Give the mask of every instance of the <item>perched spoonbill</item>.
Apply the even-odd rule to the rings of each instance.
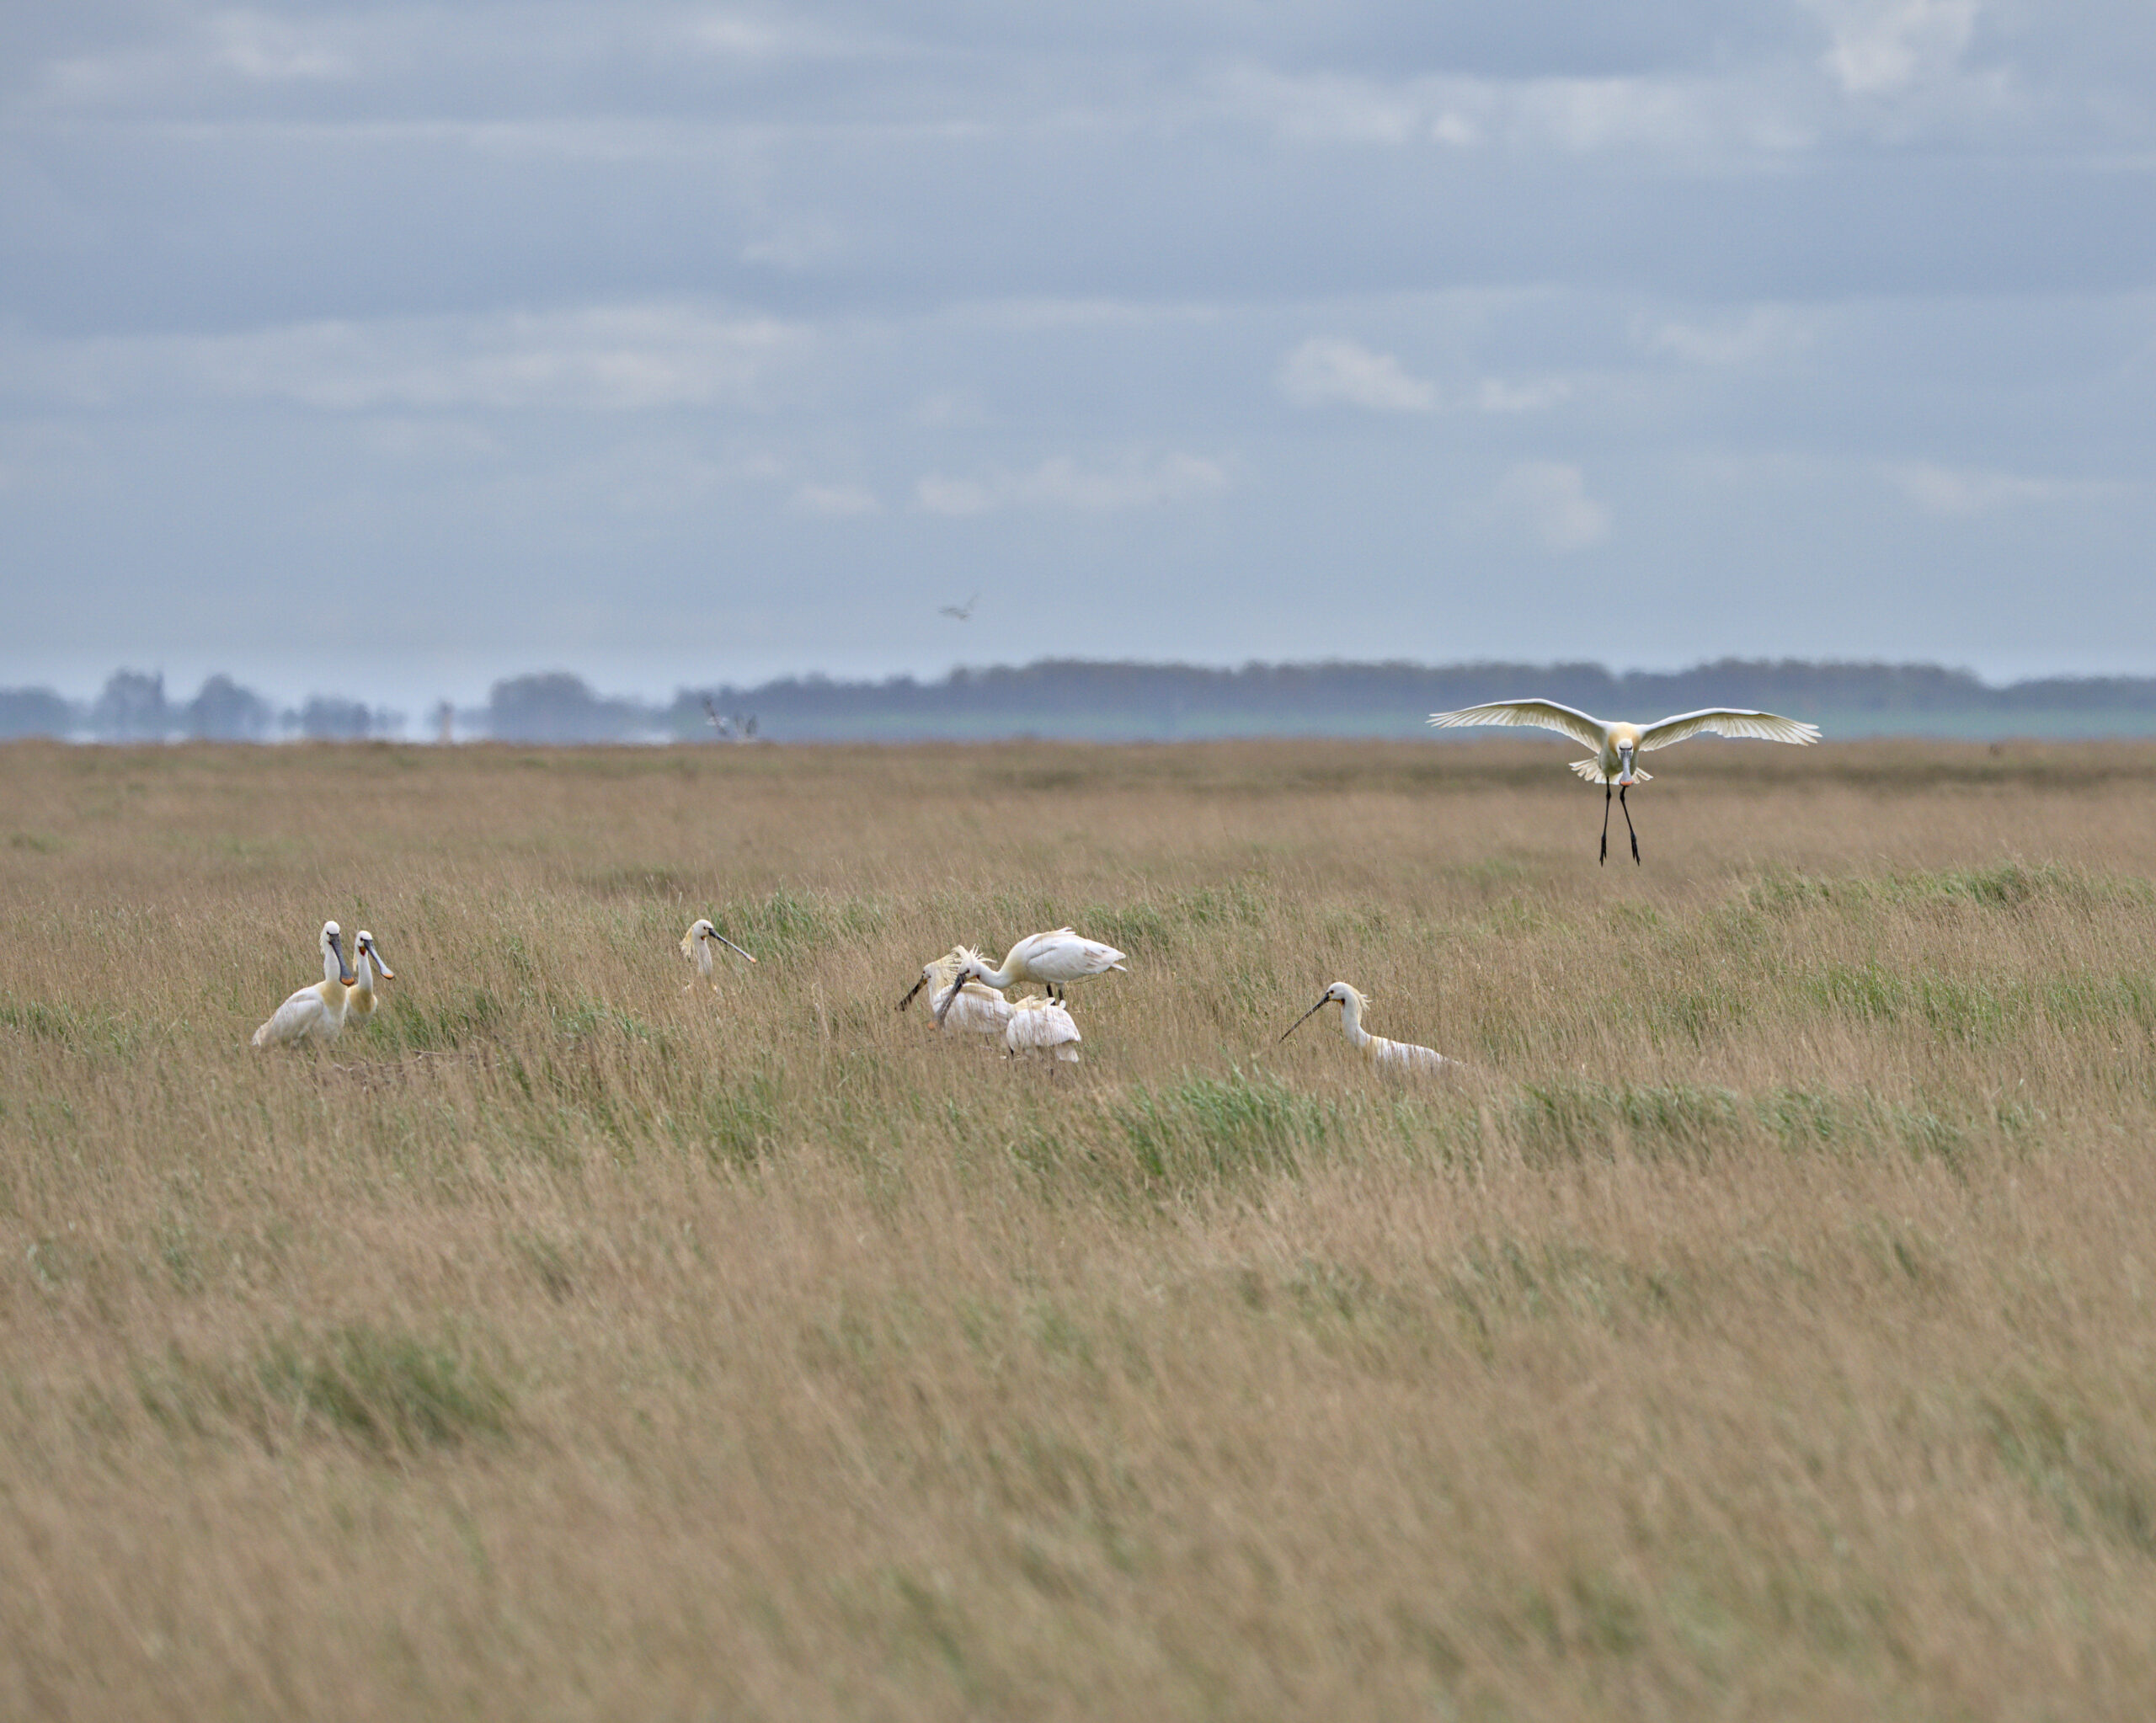
[[[336,921],[324,922],[318,938],[323,962],[323,980],[295,990],[253,1035],[252,1044],[257,1048],[314,1041],[326,1045],[340,1033],[346,1015],[348,987],[355,979],[342,952],[340,931]]]
[[[712,976],[714,962],[713,942],[728,947],[751,964],[757,963],[754,957],[718,932],[708,918],[700,918],[692,923],[680,942],[680,948],[684,958],[693,963],[700,977],[708,979]],[[684,989],[694,988],[693,980]]]
[[[1367,1000],[1357,989],[1342,981],[1331,984],[1320,1000],[1283,1032],[1281,1042],[1328,1003],[1338,1003],[1343,1007],[1342,1027],[1345,1038],[1361,1052],[1366,1062],[1382,1070],[1431,1073],[1457,1063],[1427,1047],[1394,1041],[1367,1032],[1362,1027],[1362,1015]]]
[[[347,996],[346,1022],[355,1027],[368,1022],[377,1008],[378,1000],[374,984],[377,973],[382,979],[396,979],[394,972],[380,958],[372,934],[363,928],[355,935],[353,967],[357,977]]]
[[[1081,1059],[1076,1047],[1082,1038],[1065,1004],[1036,995],[1027,995],[1013,1002],[1004,1032],[1005,1045],[1011,1057],[1037,1050],[1051,1052],[1056,1060],[1075,1063]]]
[[[998,1035],[1011,1018],[1012,1006],[1002,993],[978,981],[968,980],[956,993],[941,1016],[934,1019],[936,1026]],[[924,987],[929,988],[931,1002],[938,999],[952,984],[958,967],[969,958],[966,948],[955,947],[952,952],[922,966],[921,976],[898,1004],[897,1009],[903,1013]]]
[[[1490,703],[1429,716],[1428,723],[1436,728],[1482,725],[1526,725],[1558,730],[1597,751],[1593,758],[1574,762],[1572,769],[1587,781],[1604,783],[1606,805],[1599,861],[1606,864],[1609,797],[1613,782],[1625,816],[1636,866],[1641,859],[1624,792],[1634,783],[1649,781],[1651,775],[1636,766],[1636,756],[1704,733],[1808,745],[1822,739],[1818,726],[1767,712],[1736,708],[1708,708],[1677,715],[1643,726],[1624,722],[1608,723],[1552,701],[1524,700]]]
[[[958,981],[978,980],[1000,990],[1022,981],[1033,981],[1046,987],[1051,998],[1059,998],[1066,982],[1121,968],[1125,954],[1102,942],[1083,938],[1069,927],[1027,936],[1011,947],[999,967],[990,969],[979,952],[961,947],[962,961],[957,972]],[[955,987],[936,1008],[940,1021],[955,995]]]

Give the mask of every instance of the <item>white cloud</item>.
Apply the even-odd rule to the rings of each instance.
[[[1810,322],[1785,307],[1755,307],[1739,315],[1710,322],[1665,321],[1650,327],[1638,326],[1636,337],[1647,350],[1668,353],[1683,362],[1700,366],[1732,367],[1754,364],[1800,347],[1811,339]]]
[[[2096,482],[2038,477],[1981,469],[1957,469],[1927,461],[1889,467],[1885,472],[1912,504],[1924,513],[1943,517],[1964,517],[1986,514],[2004,507],[2100,497],[2116,493],[2116,487]]]
[[[807,358],[812,343],[806,331],[770,317],[729,317],[696,306],[654,304],[472,317],[319,322],[209,338],[122,338],[37,344],[7,356],[17,389],[83,405],[160,396],[282,401],[326,412],[433,412],[458,410],[623,411],[772,404]]]
[[[1847,95],[1890,95],[1912,84],[1952,72],[1969,44],[1978,8],[1978,0],[1810,0],[1811,8],[1826,24],[1832,40],[1822,62]]]
[[[1345,338],[1315,337],[1305,341],[1286,357],[1279,371],[1278,386],[1289,402],[1306,408],[1341,403],[1376,411],[1424,413],[1433,410],[1438,402],[1434,385],[1408,374],[1394,355],[1375,352]]]
[[[1498,484],[1496,502],[1500,516],[1544,549],[1557,553],[1570,553],[1589,548],[1609,537],[1610,522],[1608,509],[1588,495],[1581,470],[1575,465],[1549,461],[1519,462],[1508,470]]]
[[[229,11],[212,16],[205,24],[213,63],[245,77],[264,82],[316,81],[349,77],[355,68],[346,52],[330,45],[321,35],[283,19],[251,11]]]
[[[925,512],[957,517],[977,515],[998,508],[1015,506],[1107,513],[1196,500],[1225,491],[1230,482],[1226,467],[1218,461],[1180,451],[1155,457],[1132,456],[1107,468],[1086,468],[1068,456],[1052,456],[1028,472],[976,479],[926,476],[915,483],[915,505]]]
[[[1543,410],[1570,397],[1573,387],[1565,379],[1551,378],[1517,384],[1496,378],[1485,378],[1476,391],[1476,406],[1484,413],[1512,413]]]
[[[828,485],[804,483],[796,488],[789,505],[797,512],[835,518],[854,517],[880,512],[880,503],[873,493],[857,486]]]
[[[1494,78],[1451,75],[1384,81],[1329,73],[1297,74],[1243,65],[1214,78],[1214,98],[1228,113],[1270,127],[1289,141],[1400,147],[1426,143],[1460,151],[1488,146],[1581,154],[1625,150],[1705,155],[1732,150],[1773,152],[1800,148],[1810,142],[1816,129],[1796,105],[1798,95],[1763,76]]]
[[[915,489],[916,504],[923,512],[952,517],[967,517],[984,514],[996,505],[996,497],[989,487],[975,481],[927,475],[917,480]]]

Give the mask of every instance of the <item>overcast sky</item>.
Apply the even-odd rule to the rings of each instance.
[[[878,674],[1063,654],[1182,659],[1568,658],[1666,668],[1725,653],[1937,659],[1998,676],[2156,668],[2156,8],[2136,0],[1185,1],[702,6],[647,1],[213,7],[179,0],[72,0],[0,8],[0,679],[90,692],[115,664],[166,669],[179,693],[219,668],[278,694],[476,699],[500,673],[563,666],[621,693],[798,670]]]

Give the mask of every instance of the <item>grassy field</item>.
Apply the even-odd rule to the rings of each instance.
[[[1543,739],[1484,744],[538,751],[384,748],[0,749],[0,1715],[13,1717],[2142,1718],[2156,1697],[2156,746],[1688,744],[1636,801],[1646,866],[1594,865],[1601,804]],[[1082,1065],[1018,1065],[892,1008],[928,956],[1069,922],[1130,952],[1130,972],[1074,987]],[[253,1052],[248,1034],[317,964],[323,919],[372,930],[398,976],[381,1018],[326,1054]],[[1371,1027],[1464,1061],[1436,1081],[1374,1078],[1326,1018],[1276,1038],[1337,978],[1372,995]],[[673,942],[702,913],[762,959],[692,991]]]

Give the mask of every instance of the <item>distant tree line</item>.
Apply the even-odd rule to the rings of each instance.
[[[161,741],[185,739],[260,743],[281,738],[337,740],[360,739],[402,733],[403,716],[354,699],[315,696],[296,708],[282,709],[222,674],[208,677],[192,699],[181,703],[168,697],[163,675],[123,669],[114,673],[93,701],[78,703],[44,688],[0,689],[0,739],[36,735],[120,742]]]
[[[1927,665],[1726,659],[1676,672],[1612,672],[1599,664],[1487,662],[1440,666],[1394,663],[1250,664],[1236,669],[1075,660],[954,671],[942,679],[842,681],[817,675],[680,690],[665,704],[599,695],[578,676],[560,670],[501,680],[478,708],[436,707],[428,738],[546,744],[676,741],[976,739],[1021,735],[1100,740],[1161,740],[1265,735],[1417,736],[1427,713],[1495,699],[1539,694],[1602,715],[1647,719],[1711,704],[1758,707],[1822,723],[1830,736],[1907,734],[1996,736],[2156,735],[2156,678],[2052,678],[1992,687],[1967,672]],[[352,739],[403,734],[403,717],[354,699],[318,696],[286,711],[224,675],[214,675],[184,704],[168,699],[162,676],[120,670],[92,702],[73,702],[45,688],[0,690],[0,736],[53,735],[115,741]]]

